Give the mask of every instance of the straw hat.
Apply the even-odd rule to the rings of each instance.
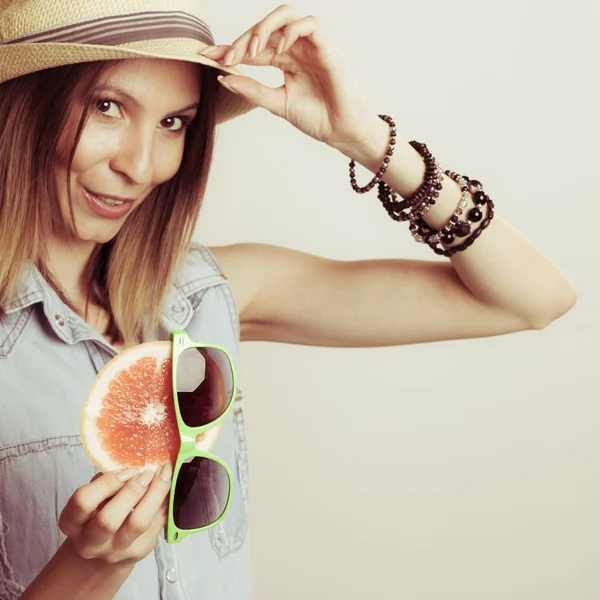
[[[227,68],[199,54],[205,47],[216,44],[202,11],[200,0],[0,0],[0,83],[30,73],[48,68],[90,61],[141,58],[158,58],[188,61],[214,67],[226,73],[239,74],[235,69]],[[254,107],[242,97],[221,88],[217,119],[221,123],[247,112]]]

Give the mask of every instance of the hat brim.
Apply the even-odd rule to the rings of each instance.
[[[23,43],[0,45],[0,83],[18,77],[41,70],[67,65],[96,61],[149,58],[186,61],[211,67],[228,74],[240,74],[237,70],[226,67],[198,53],[207,46],[195,40],[180,38],[167,38],[114,46],[65,43]],[[217,123],[223,123],[248,112],[256,107],[241,96],[230,92],[221,86],[219,90],[219,100],[217,110]]]

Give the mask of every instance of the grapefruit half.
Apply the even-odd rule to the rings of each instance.
[[[83,446],[93,464],[103,473],[132,467],[141,471],[148,469],[156,470],[159,466],[167,462],[175,463],[180,446],[180,441],[174,406],[172,383],[171,359],[172,345],[168,340],[141,344],[124,350],[107,363],[98,374],[85,399],[80,418],[80,435]],[[196,438],[196,449],[203,451],[210,451],[218,439],[220,428],[219,424]]]

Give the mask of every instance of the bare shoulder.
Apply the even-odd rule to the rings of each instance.
[[[308,272],[318,263],[326,259],[280,246],[255,243],[239,243],[230,245],[210,248],[231,286],[236,299],[242,320],[259,293],[275,293],[273,286],[284,283],[285,279],[298,277],[300,271]]]
[[[240,313],[243,313],[252,295],[255,282],[252,272],[252,261],[249,257],[253,250],[253,244],[240,243],[231,245],[223,246],[211,247],[210,250],[218,261],[221,270],[228,281],[233,291]]]

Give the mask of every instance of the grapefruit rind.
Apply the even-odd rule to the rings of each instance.
[[[104,473],[129,468],[129,465],[116,463],[101,445],[98,430],[96,424],[96,418],[100,416],[103,406],[103,399],[108,394],[110,384],[120,372],[129,368],[141,359],[150,357],[161,363],[170,358],[172,351],[172,344],[168,341],[158,341],[140,344],[125,350],[121,352],[108,362],[98,374],[85,399],[80,416],[80,435],[83,446],[91,461],[98,470]],[[196,443],[196,450],[210,452],[217,440],[222,426],[218,425],[205,432]],[[140,471],[149,469],[156,470],[160,465],[147,463]]]

